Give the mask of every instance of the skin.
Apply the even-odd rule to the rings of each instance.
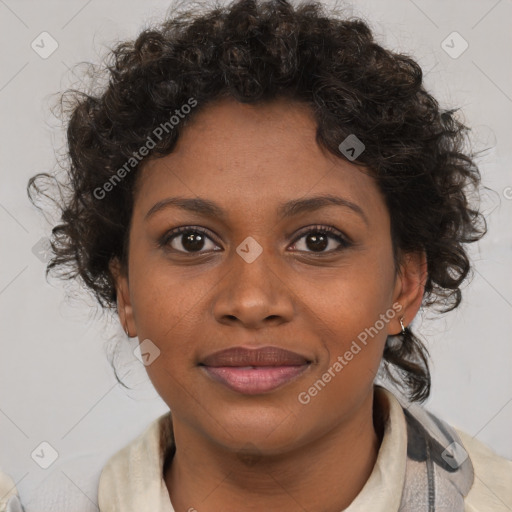
[[[374,178],[344,159],[335,157],[315,143],[316,123],[307,106],[286,99],[253,106],[228,99],[206,106],[184,130],[172,154],[147,162],[138,179],[130,232],[128,271],[123,271],[115,259],[110,266],[116,281],[120,322],[139,340],[150,339],[162,353],[146,368],[151,381],[172,412],[177,452],[164,478],[176,512],[196,508],[199,512],[272,511],[340,511],[350,504],[368,480],[379,452],[381,424],[374,420],[374,380],[388,335],[400,332],[399,316],[403,316],[405,326],[414,318],[421,304],[427,272],[424,253],[403,254],[398,274],[393,263],[389,214]],[[212,352],[239,345],[254,347],[275,345],[303,354],[313,362],[304,374],[271,392],[252,396],[240,394],[209,378],[197,364]],[[398,301],[402,308],[307,405],[299,402],[298,395],[312,386],[350,348],[352,341]],[[360,206],[366,219],[348,207],[333,205],[281,219],[277,212],[280,203],[326,193],[342,197]],[[172,196],[209,199],[225,210],[225,220],[169,206],[145,220],[146,213],[159,201]],[[189,252],[181,234],[163,248],[156,243],[166,232],[180,226],[201,226],[210,234],[198,252]],[[334,228],[354,242],[347,248],[331,237],[324,249],[308,244],[307,228],[317,224]],[[246,262],[235,250],[250,235],[264,251],[251,263]]]

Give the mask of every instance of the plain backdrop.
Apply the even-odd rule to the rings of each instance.
[[[120,359],[125,380],[135,389],[128,391],[118,385],[105,354],[121,331],[116,323],[103,320],[93,300],[83,293],[75,299],[65,299],[66,286],[58,280],[45,281],[44,239],[50,234],[52,218],[49,223],[27,200],[26,181],[37,172],[57,170],[56,159],[64,151],[61,124],[49,111],[57,93],[81,82],[83,75],[72,67],[83,61],[99,62],[116,40],[133,37],[144,27],[162,18],[171,4],[162,0],[68,1],[0,0],[0,41],[2,49],[0,71],[0,228],[1,232],[0,307],[1,352],[0,365],[0,467],[14,479],[27,510],[36,510],[53,488],[73,494],[82,509],[96,510],[96,486],[99,473],[108,458],[168,409],[147,380],[144,368],[132,354],[138,340],[125,341]],[[459,0],[453,1],[366,0],[346,3],[347,13],[360,16],[369,22],[379,42],[397,51],[413,55],[424,69],[426,86],[444,106],[461,107],[466,123],[473,128],[474,150],[484,150],[478,161],[485,184],[496,192],[483,195],[482,208],[489,222],[489,234],[471,249],[475,275],[463,292],[463,304],[456,311],[443,316],[420,313],[413,326],[422,333],[431,353],[433,389],[426,408],[490,446],[500,455],[512,458],[512,371],[512,275],[511,216],[512,212],[511,133],[512,105],[511,36],[512,2],[508,0]],[[46,458],[54,454],[43,442],[49,443],[58,458],[46,469],[39,467],[33,454],[45,450]],[[69,293],[81,294],[76,286]]]

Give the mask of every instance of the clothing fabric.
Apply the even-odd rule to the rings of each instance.
[[[19,498],[15,483],[9,475],[5,473],[0,470],[0,512],[22,512],[21,504]]]
[[[375,396],[388,411],[382,441],[374,468],[364,487],[345,512],[468,512],[510,512],[512,508],[512,462],[497,455],[482,443],[461,431],[454,429],[417,405],[403,406],[390,391],[377,386]],[[165,461],[173,454],[172,417],[170,411],[156,420],[136,439],[113,456],[102,471],[98,492],[100,512],[175,512],[163,477]]]
[[[512,462],[495,454],[485,445],[465,433],[451,427],[419,406],[402,403],[389,391],[376,386],[375,400],[379,402],[379,410],[386,411],[383,436],[375,466],[363,489],[344,512],[485,512],[512,512]],[[135,439],[110,458],[101,473],[98,488],[98,501],[100,512],[175,512],[163,476],[175,450],[172,425],[172,416],[170,412],[157,418]],[[22,512],[23,499],[20,500],[14,483],[10,477],[0,471],[0,512]],[[76,512],[70,508],[65,512]]]

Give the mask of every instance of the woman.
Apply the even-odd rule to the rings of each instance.
[[[480,174],[470,155],[463,151],[465,129],[453,111],[443,111],[422,85],[422,73],[416,61],[380,47],[363,21],[341,19],[312,3],[294,7],[286,1],[259,2],[244,0],[205,13],[185,12],[117,47],[108,70],[109,86],[97,96],[77,95],[68,125],[70,195],[62,202],[62,223],[53,229],[54,258],[48,268],[82,280],[106,309],[115,309],[127,335],[140,340],[141,359],[154,386],[171,410],[107,462],[98,485],[100,511],[238,511],[243,510],[330,511],[509,510],[512,506],[512,463],[413,404],[428,398],[430,386],[427,352],[410,325],[421,307],[439,306],[443,312],[456,308],[461,300],[461,285],[471,269],[464,245],[479,240],[486,230],[483,217],[469,201],[470,189],[478,190]],[[394,394],[374,383],[380,368],[405,391],[411,401],[403,406]],[[38,175],[28,185],[33,194],[48,176]]]

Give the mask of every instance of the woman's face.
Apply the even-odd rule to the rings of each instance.
[[[395,275],[390,234],[390,217],[375,180],[353,165],[322,150],[315,142],[316,123],[305,105],[283,100],[265,105],[249,106],[229,99],[207,106],[184,131],[172,155],[148,162],[139,177],[130,232],[128,281],[124,276],[117,279],[121,318],[143,344],[149,377],[176,420],[226,448],[240,450],[249,440],[262,453],[277,454],[311,441],[356,416],[371,395],[387,335],[400,332],[399,316],[411,321],[420,305],[422,290],[418,280],[419,262],[411,258],[403,268],[403,276]],[[214,352],[241,346],[246,348],[277,347],[300,354],[292,367],[278,362],[278,368],[209,368],[203,365]],[[188,232],[171,237],[171,230],[188,226]],[[325,195],[334,200],[311,200]]]

